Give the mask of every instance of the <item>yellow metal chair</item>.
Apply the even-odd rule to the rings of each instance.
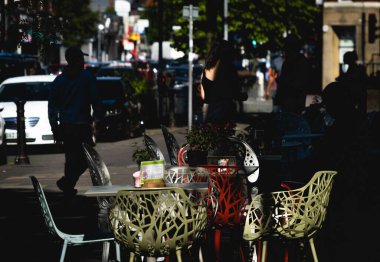
[[[175,166],[168,169],[164,175],[164,179],[165,183],[170,184],[180,184],[196,182],[205,182],[210,183],[210,173],[208,169],[203,167],[176,166]],[[208,192],[187,192],[187,194],[190,198],[197,197],[195,198],[203,197],[206,201],[208,213],[208,220],[207,229],[210,230],[210,226],[215,216],[218,209],[218,201],[219,191],[214,184],[208,184]],[[204,261],[203,254],[201,248],[199,250],[199,260],[200,262]]]
[[[189,250],[192,246],[203,237],[207,224],[207,207],[205,202],[202,198],[189,200],[189,198],[181,188],[168,187],[164,188],[137,188],[118,191],[115,202],[110,211],[109,216],[113,232],[116,240],[130,252],[130,262],[134,261],[136,255],[151,257],[159,257],[168,256],[175,253],[177,257],[178,261],[182,261],[182,251]]]
[[[336,171],[317,171],[307,184],[299,188],[291,190],[273,192],[266,194],[260,194],[253,199],[247,214],[243,235],[244,239],[250,241],[262,240],[263,244],[262,255],[262,261],[266,260],[267,241],[274,238],[278,238],[285,241],[292,240],[308,240],[314,261],[318,261],[317,255],[314,243],[314,236],[321,228],[326,217],[330,193],[333,185],[334,177],[337,173]]]

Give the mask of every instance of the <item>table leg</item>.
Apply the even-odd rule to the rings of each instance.
[[[109,220],[108,215],[108,210],[105,208],[100,208],[98,215],[98,226],[101,232],[110,232]],[[109,254],[110,243],[108,242],[104,242],[103,245],[102,258],[102,262],[108,262]]]

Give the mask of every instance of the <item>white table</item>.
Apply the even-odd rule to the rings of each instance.
[[[84,193],[85,196],[94,197],[103,197],[116,196],[116,195],[119,190],[135,188],[134,186],[127,184],[123,185],[119,185],[101,186],[93,186],[91,187],[86,191]],[[186,191],[191,191],[206,192],[208,189],[208,182],[192,182],[190,183],[174,183],[166,184],[167,187],[176,187],[183,188],[185,192]]]

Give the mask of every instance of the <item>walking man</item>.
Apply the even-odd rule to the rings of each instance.
[[[57,181],[57,187],[62,190],[65,196],[74,196],[77,192],[75,186],[79,178],[88,167],[82,146],[83,142],[94,145],[92,137],[92,125],[93,121],[101,121],[105,114],[105,111],[97,92],[95,78],[92,73],[84,69],[84,56],[88,56],[77,47],[69,47],[64,54],[68,65],[60,75],[59,74],[53,82],[48,103],[48,109],[49,121],[53,132],[54,138],[57,143],[63,143],[65,158],[64,176]],[[93,117],[91,113],[91,108],[93,111]]]

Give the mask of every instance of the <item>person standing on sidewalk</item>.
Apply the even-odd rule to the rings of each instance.
[[[247,94],[242,92],[239,82],[237,70],[235,69],[234,64],[233,47],[231,43],[225,40],[215,41],[206,58],[205,66],[201,76],[201,97],[203,101],[207,106],[205,118],[205,122],[216,123],[220,124],[228,122],[235,122],[237,113],[235,101],[243,101],[247,100]]]
[[[57,76],[53,82],[48,103],[48,110],[49,120],[56,143],[63,143],[65,157],[64,176],[57,181],[57,187],[67,196],[74,196],[77,192],[75,186],[79,178],[88,167],[82,146],[83,141],[94,146],[92,126],[94,120],[91,113],[92,106],[95,122],[102,120],[105,114],[105,110],[102,104],[96,88],[96,82],[95,78],[91,72],[84,69],[84,54],[79,47],[69,47],[64,54],[68,65],[61,74]]]
[[[314,83],[310,80],[313,79],[312,75],[313,73],[311,65],[304,55],[300,53],[301,47],[302,47],[301,42],[295,35],[290,35],[285,38],[283,54],[284,54],[284,61],[281,69],[281,73],[277,79],[277,92],[274,100],[275,104],[279,106],[280,110],[284,112],[291,112],[299,114],[305,109],[306,97],[307,89]]]

